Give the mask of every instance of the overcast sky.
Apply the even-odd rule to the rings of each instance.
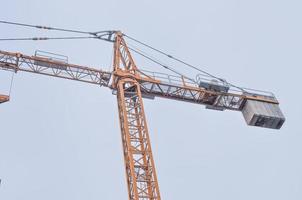
[[[280,106],[287,120],[282,129],[278,131],[247,126],[240,112],[226,111],[222,112],[206,110],[204,106],[162,99],[145,100],[145,109],[148,121],[162,199],[167,200],[200,199],[213,200],[302,200],[302,164],[301,157],[302,147],[301,120],[302,112],[301,99],[302,29],[301,25],[302,13],[302,3],[298,0],[256,0],[252,1],[228,0],[195,1],[151,0],[110,1],[90,0],[83,1],[59,0],[46,1],[32,0],[10,0],[1,2],[0,20],[13,21],[91,31],[108,30],[120,30],[132,36],[238,85],[274,92],[280,102]],[[74,200],[127,199],[127,191],[118,118],[116,99],[109,89],[83,83],[21,72],[15,76],[10,103],[0,104],[0,177],[2,181],[0,188],[0,200]],[[37,49],[67,55],[69,62],[109,70],[112,65],[112,44],[95,40],[81,40],[83,41],[1,42],[0,49],[32,55]],[[62,33],[48,32],[0,24],[0,38],[13,37],[62,36]],[[9,89],[11,74],[0,70],[0,93],[7,93]],[[156,72],[161,69],[134,55],[140,68],[147,66]],[[176,69],[186,72],[184,66],[178,65]]]

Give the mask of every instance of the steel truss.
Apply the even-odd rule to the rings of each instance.
[[[100,85],[103,86],[108,86],[111,77],[111,73],[96,69],[88,67],[70,64],[62,62],[55,61],[48,59],[36,56],[28,56],[18,53],[13,53],[2,51],[0,51],[0,69],[5,70],[16,71],[14,72],[22,71],[40,74],[62,78]]]
[[[118,106],[121,132],[124,155],[125,167],[127,178],[129,196],[129,200],[161,200],[160,196],[156,173],[155,166],[151,149],[151,145],[147,125],[142,99],[142,97],[139,84],[134,80],[120,80],[118,84],[117,93]]]
[[[211,90],[192,82],[184,77],[165,77],[154,74],[146,74],[138,69],[132,57],[121,32],[116,32],[114,42],[114,57],[113,64],[114,70],[111,72],[107,72],[93,68],[65,63],[50,59],[37,56],[28,56],[18,53],[13,53],[0,51],[0,69],[17,72],[22,71],[45,75],[79,81],[107,87],[113,90],[113,94],[117,94],[117,98],[119,117],[123,148],[123,153],[125,165],[126,177],[128,188],[129,200],[161,200],[154,161],[151,149],[151,144],[143,104],[142,98],[151,98],[160,97],[206,105],[207,108],[221,110],[227,109],[241,111],[246,100],[253,100],[277,104],[279,103],[273,95],[251,93],[247,91],[234,91],[226,92]],[[8,101],[9,97],[0,95],[0,103]]]

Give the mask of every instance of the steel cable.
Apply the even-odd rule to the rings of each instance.
[[[22,23],[13,22],[5,21],[0,20],[0,23],[5,24],[7,24],[19,26],[35,28],[41,29],[52,30],[68,32],[84,34],[88,34],[95,35],[93,32],[81,31],[77,30],[67,29],[52,27],[37,25],[28,24]]]
[[[92,36],[88,36],[86,37],[40,37],[24,38],[0,38],[0,41],[24,41],[29,40],[33,41],[44,40],[61,40],[68,39],[66,40],[75,39],[90,39],[94,38],[95,39],[99,39],[98,37]]]
[[[203,70],[199,69],[199,68],[188,63],[171,55],[164,52],[163,51],[153,47],[132,37],[125,34],[123,34],[123,35],[131,40],[132,40],[142,45],[159,53],[168,57],[169,58],[181,63],[187,66],[200,72],[218,80],[229,85],[233,87],[241,90],[242,91],[246,91],[241,87],[240,87],[228,82],[225,80],[219,77],[213,75]]]

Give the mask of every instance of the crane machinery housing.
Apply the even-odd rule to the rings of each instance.
[[[170,99],[203,105],[208,109],[218,110],[221,111],[226,110],[241,111],[248,125],[276,129],[280,129],[284,123],[285,119],[279,107],[279,103],[275,96],[271,93],[242,88],[236,86],[206,72],[195,80],[181,74],[165,65],[162,66],[176,73],[177,75],[166,74],[141,70],[136,64],[131,53],[135,52],[149,59],[149,57],[134,49],[128,47],[125,38],[129,38],[184,64],[193,67],[195,67],[141,42],[119,31],[86,32],[41,26],[28,25],[10,22],[0,21],[2,23],[25,26],[36,28],[49,30],[64,31],[82,34],[89,34],[89,37],[70,37],[64,39],[93,38],[108,41],[113,43],[114,54],[113,63],[113,71],[107,71],[80,65],[70,64],[66,58],[56,54],[50,55],[44,52],[37,52],[32,57],[24,54],[4,51],[0,51],[0,70],[7,70],[16,73],[21,71],[78,81],[101,86],[111,89],[113,93],[117,96],[117,100],[121,133],[124,160],[128,191],[128,200],[159,200],[161,199],[154,160],[153,158],[148,128],[143,103],[144,98],[154,99],[158,97]],[[4,95],[0,95],[0,104],[9,100],[9,96]],[[59,38],[29,38],[32,40],[38,40],[57,39]]]

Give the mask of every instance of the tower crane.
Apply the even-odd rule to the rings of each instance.
[[[129,200],[160,200],[161,198],[154,160],[153,158],[150,139],[143,102],[143,98],[154,99],[158,97],[198,104],[203,105],[208,109],[218,110],[221,111],[226,110],[241,111],[248,125],[276,129],[280,129],[284,123],[285,119],[279,107],[279,102],[273,94],[238,87],[212,75],[208,76],[212,79],[206,79],[202,76],[195,80],[181,74],[171,75],[160,73],[141,70],[135,62],[131,52],[141,53],[129,47],[126,42],[125,38],[134,39],[119,31],[85,32],[40,26],[26,25],[36,28],[51,30],[65,31],[83,34],[90,34],[86,37],[77,37],[80,38],[94,38],[112,42],[114,51],[113,66],[113,70],[109,71],[101,70],[93,67],[71,64],[60,59],[55,59],[52,57],[37,54],[30,56],[24,54],[4,51],[0,51],[0,69],[16,72],[25,72],[67,79],[102,86],[111,90],[117,97],[117,101],[122,142],[125,170],[126,174]],[[0,95],[0,104],[9,100],[9,96]],[[178,59],[166,54],[168,57],[179,61],[186,65],[190,65]],[[51,38],[31,38],[31,40],[45,40]],[[22,24],[0,21],[0,22],[18,25]],[[168,66],[162,66],[171,70]],[[75,39],[76,37],[66,39]],[[161,53],[165,54],[161,51],[157,50]]]

